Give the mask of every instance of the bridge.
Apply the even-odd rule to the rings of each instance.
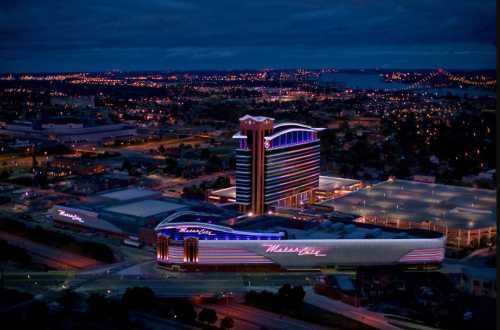
[[[475,80],[462,76],[451,73],[442,68],[439,68],[435,71],[430,73],[426,76],[418,81],[413,83],[406,87],[401,90],[410,90],[422,88],[430,83],[433,78],[440,76],[444,76],[450,81],[455,82],[461,85],[476,87],[491,88],[495,88],[496,84],[496,79],[492,80],[489,80],[485,77]]]

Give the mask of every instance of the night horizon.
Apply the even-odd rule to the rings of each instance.
[[[257,0],[249,2],[188,0],[21,0],[0,4],[0,282],[0,324],[6,329],[65,330],[142,330],[165,329],[196,330],[494,330],[496,323],[498,157],[496,41],[496,2],[463,0]]]
[[[70,72],[120,70],[124,71],[203,70],[226,70],[259,69],[268,67],[293,68],[321,68],[325,67],[363,69],[408,69],[444,67],[448,69],[496,69],[495,1],[483,1],[477,4],[466,1],[409,2],[387,1],[371,2],[355,1],[302,3],[276,0],[271,2],[256,2],[234,6],[220,2],[211,4],[168,0],[121,3],[112,1],[100,2],[76,1],[62,4],[33,2],[27,11],[24,2],[4,4],[0,8],[0,34],[4,40],[0,48],[0,72]]]

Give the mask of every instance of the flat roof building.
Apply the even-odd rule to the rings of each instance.
[[[141,232],[149,232],[153,238],[144,242],[154,244],[154,228],[157,224],[175,213],[182,211],[220,213],[227,217],[235,217],[238,213],[213,206],[207,203],[180,199],[163,197],[159,191],[132,186],[127,188],[105,192],[91,196],[83,203],[78,201],[54,205],[49,211],[55,224],[93,232],[100,232],[119,237],[138,236],[142,239]]]
[[[161,221],[177,211],[194,209],[199,210],[210,209],[214,206],[171,198],[163,198],[160,192],[153,190],[134,187],[111,191],[92,196],[85,203],[77,202],[54,205],[49,211],[55,225],[65,226],[93,232],[100,232],[119,237],[138,236],[147,243],[154,244],[154,227]],[[146,238],[147,234],[152,239]],[[226,212],[230,211],[220,210]]]
[[[357,191],[340,198],[324,202],[320,205],[332,207],[336,211],[356,215],[360,217],[357,221],[400,228],[419,228],[439,231],[446,234],[450,245],[460,247],[468,245],[474,240],[484,237],[488,239],[496,235],[496,191],[447,185],[426,183],[395,179],[391,179]]]
[[[105,211],[119,214],[141,218],[147,218],[153,216],[157,216],[172,211],[180,209],[185,207],[185,205],[169,202],[157,200],[143,200],[139,201],[110,207],[104,209]]]
[[[111,199],[122,202],[129,201],[146,198],[151,198],[158,197],[162,194],[158,191],[141,188],[133,187],[131,188],[123,189],[102,193],[98,195],[104,197]]]
[[[318,187],[314,192],[314,201],[322,201],[334,198],[338,198],[357,190],[363,187],[363,182],[359,180],[328,176],[319,176]],[[208,201],[216,203],[236,203],[236,186],[211,191],[208,196]]]
[[[353,179],[336,177],[328,176],[319,176],[319,184],[318,188],[315,193],[316,199],[318,201],[325,201],[323,200],[338,198],[357,190],[363,187],[363,182],[359,180]]]
[[[0,123],[0,134],[18,138],[40,139],[46,141],[56,141],[62,144],[69,145],[99,145],[106,141],[127,140],[137,136],[137,129],[135,126],[121,123],[96,125],[92,126],[79,123],[52,123],[42,124],[41,127],[35,127],[37,123],[27,122],[17,122],[11,123]]]

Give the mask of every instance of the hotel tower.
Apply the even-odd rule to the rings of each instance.
[[[239,141],[239,146],[236,152],[236,202],[255,215],[263,214],[269,206],[280,207],[296,207],[301,205],[304,201],[312,199],[314,190],[318,188],[320,167],[320,141],[317,133],[324,129],[296,123],[285,123],[275,124],[273,118],[247,115],[240,119],[240,131],[232,137]]]

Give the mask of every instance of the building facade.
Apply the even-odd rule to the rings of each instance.
[[[295,207],[301,205],[304,201],[313,199],[314,190],[318,188],[320,168],[320,142],[318,134],[323,128],[314,128],[303,124],[291,123],[274,124],[273,118],[259,116],[255,117],[247,115],[240,119],[240,131],[232,137],[239,140],[239,146],[236,152],[236,202],[255,215],[263,214],[270,206],[279,207]]]
[[[352,236],[339,236],[330,231],[318,232],[311,236],[311,230],[300,233],[292,228],[293,236],[289,236],[288,229],[282,230],[278,227],[262,231],[239,229],[218,223],[215,216],[190,212],[179,212],[162,221],[156,228],[157,240],[156,247],[158,264],[165,266],[177,265],[189,268],[195,267],[231,267],[236,270],[247,266],[283,269],[315,269],[334,266],[347,267],[397,265],[404,267],[418,265],[437,265],[444,259],[444,237],[440,234],[427,233],[423,235],[417,233],[383,232],[376,238],[367,239],[367,234],[374,233],[374,229],[358,228],[351,224]],[[330,232],[327,239],[323,233]],[[289,222],[288,218],[283,221]]]
[[[70,146],[71,145],[99,145],[105,143],[106,141],[127,140],[137,136],[137,128],[133,125],[119,123],[117,124],[109,124],[93,126],[86,126],[80,123],[52,124],[44,124],[39,127],[35,127],[34,123],[30,122],[16,122],[12,123],[0,123],[0,134],[16,138],[40,139],[46,141],[53,141]]]

